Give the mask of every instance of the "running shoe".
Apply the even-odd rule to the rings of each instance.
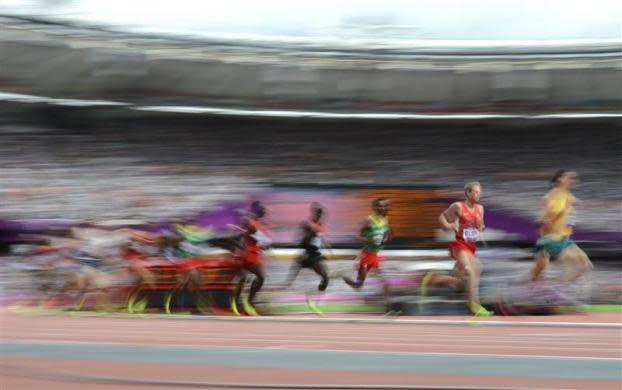
[[[475,316],[480,317],[485,317],[494,315],[494,312],[489,311],[479,304],[475,303],[469,303],[469,308]]]
[[[434,271],[428,271],[423,278],[420,287],[420,295],[423,299],[427,296],[428,290],[428,285],[430,281],[437,273]]]
[[[309,294],[307,294],[306,297],[306,302],[310,309],[315,313],[319,315],[323,315],[323,313],[316,304],[311,298]]]
[[[235,297],[231,295],[230,300],[230,305],[231,311],[235,314],[233,315],[239,316],[240,314],[237,307],[237,301]]]
[[[242,300],[243,308],[247,315],[252,316],[257,316],[258,314],[253,306],[249,301],[248,298]]]

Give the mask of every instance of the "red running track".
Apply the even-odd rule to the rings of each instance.
[[[349,322],[353,317],[331,317],[326,320],[286,321],[282,318],[264,319],[139,317],[115,316],[24,315],[3,311],[2,316],[2,341],[44,343],[75,343],[89,345],[123,345],[249,348],[265,351],[344,351],[361,354],[393,353],[408,354],[438,354],[442,356],[484,356],[502,359],[519,356],[537,361],[546,357],[591,361],[601,359],[622,361],[622,331],[620,315],[601,314],[546,317],[497,317],[481,321],[508,321],[495,326],[420,324],[400,319],[375,323]],[[200,383],[296,384],[369,385],[513,388],[561,388],[620,389],[620,381],[596,379],[571,379],[553,372],[548,378],[538,377],[486,374],[482,375],[394,372],[374,372],[291,368],[237,367],[231,365],[122,362],[99,359],[80,359],[3,355],[2,360],[2,389],[28,389],[35,388],[60,389],[85,388],[84,380],[89,380],[88,389],[130,389],[151,388],[143,381],[168,381],[166,388],[188,388],[188,383]],[[412,317],[417,320],[431,320],[466,319],[456,317]],[[106,383],[102,378],[118,378],[135,380]],[[557,323],[561,326],[541,326],[537,322]]]

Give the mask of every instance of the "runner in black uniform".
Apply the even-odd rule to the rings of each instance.
[[[319,203],[313,202],[310,207],[310,216],[308,220],[304,221],[301,225],[302,238],[299,246],[304,249],[304,253],[293,262],[286,282],[284,287],[289,287],[294,281],[302,268],[312,268],[322,279],[318,287],[318,291],[323,291],[327,288],[329,279],[327,270],[324,262],[325,258],[321,254],[319,249],[323,246],[324,241],[322,236],[324,232],[324,228],[322,219],[324,214],[324,209]]]

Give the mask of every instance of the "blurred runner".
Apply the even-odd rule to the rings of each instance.
[[[344,282],[354,288],[361,288],[364,284],[367,276],[369,272],[373,272],[380,276],[383,282],[384,294],[387,301],[389,297],[388,284],[384,278],[380,269],[381,261],[379,253],[383,248],[386,242],[392,238],[392,231],[390,227],[388,215],[389,209],[389,200],[382,198],[377,198],[372,204],[374,212],[372,215],[368,216],[363,227],[360,231],[360,236],[365,242],[364,248],[358,257],[359,261],[357,276],[356,282],[348,277],[343,277]]]
[[[329,282],[329,276],[324,262],[325,258],[320,252],[320,248],[326,246],[324,238],[325,228],[323,224],[324,209],[321,204],[315,202],[310,205],[310,215],[308,219],[302,223],[300,227],[302,237],[299,245],[305,252],[293,262],[287,279],[285,283],[285,287],[291,286],[302,268],[309,268],[322,278],[318,286],[318,291],[325,291]],[[312,310],[319,313],[319,309],[307,294],[307,302]]]
[[[592,269],[592,263],[586,254],[569,238],[573,231],[572,221],[575,204],[577,200],[570,191],[577,178],[576,172],[572,171],[560,170],[553,176],[551,183],[552,189],[545,195],[543,209],[541,218],[540,237],[536,244],[535,251],[535,262],[530,274],[531,280],[537,280],[549,264],[551,259],[558,259],[563,268],[561,282],[571,282]]]
[[[67,285],[68,289],[78,292],[80,296],[75,309],[81,310],[88,296],[93,298],[93,308],[108,310],[113,306],[115,306],[113,296],[124,287],[128,286],[135,276],[137,278],[141,270],[130,266],[123,257],[123,253],[130,240],[126,229],[118,229],[111,231],[98,228],[73,228],[71,232],[73,239],[79,243],[73,250],[70,256],[77,266]]]
[[[243,301],[244,308],[247,314],[252,315],[257,315],[256,311],[253,306],[253,302],[256,295],[263,285],[265,279],[263,267],[263,251],[271,245],[271,241],[268,230],[261,221],[266,214],[266,208],[261,202],[256,201],[251,204],[250,210],[244,220],[241,228],[242,238],[242,249],[239,257],[240,263],[240,280],[237,287],[232,295],[230,304],[233,312],[238,315],[237,303],[242,292],[247,274],[254,274],[254,279],[250,288],[250,292],[247,300]]]
[[[464,187],[466,200],[454,203],[441,214],[439,218],[442,229],[455,231],[455,239],[449,246],[450,255],[456,262],[451,276],[439,274],[434,271],[428,272],[423,279],[421,287],[421,295],[427,295],[427,286],[448,286],[455,288],[463,286],[466,278],[468,307],[476,316],[488,316],[493,314],[481,306],[479,299],[479,279],[481,272],[481,264],[476,256],[476,243],[479,239],[480,233],[485,229],[484,220],[484,208],[479,202],[481,194],[481,186],[479,182],[469,182]]]
[[[325,233],[325,228],[323,222],[324,209],[320,204],[313,202],[310,207],[310,214],[309,219],[303,222],[300,227],[302,234],[302,238],[299,245],[305,252],[295,260],[291,267],[285,286],[289,287],[294,281],[302,268],[309,268],[322,278],[318,286],[318,291],[323,291],[327,288],[329,280],[327,270],[324,262],[325,258],[320,252],[320,248],[324,246],[323,234]]]

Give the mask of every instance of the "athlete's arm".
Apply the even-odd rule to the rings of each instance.
[[[453,230],[457,232],[458,228],[455,223],[456,219],[460,216],[460,207],[458,202],[455,202],[444,211],[439,217],[439,222],[441,226],[444,230]]]
[[[478,230],[480,231],[484,231],[485,230],[484,217],[484,207],[481,205],[476,206],[480,208],[480,215],[481,217],[476,221]]]
[[[308,220],[307,225],[307,229],[312,233],[316,235],[320,240],[322,244],[321,245],[326,248],[330,248],[330,244],[327,240],[325,236],[326,230],[324,226],[320,223],[313,222]]]
[[[316,233],[322,233],[324,229],[323,228],[321,224],[309,221],[307,223],[308,228],[313,232]]]
[[[249,219],[246,219],[244,227],[248,233],[248,234],[252,234],[256,232],[257,231],[257,227],[252,219],[248,218]]]
[[[391,240],[392,240],[393,236],[394,235],[393,230],[391,226],[390,225],[385,235],[385,237],[384,241],[387,242]]]
[[[369,219],[366,219],[363,226],[359,232],[359,238],[366,241],[368,239],[367,234],[368,232],[371,228]]]

